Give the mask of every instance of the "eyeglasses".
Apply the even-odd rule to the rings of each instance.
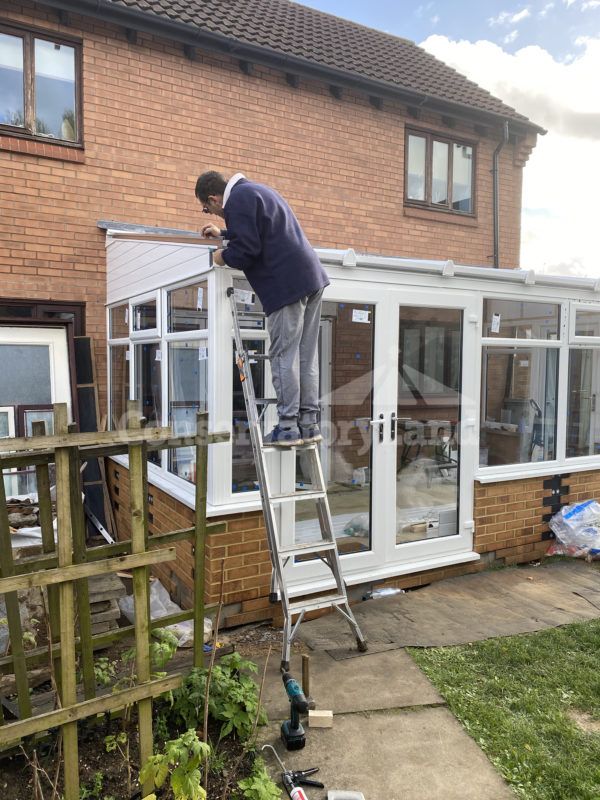
[[[210,212],[207,204],[204,204],[202,208],[202,213],[209,214]]]
[[[202,208],[202,213],[209,214],[211,213],[210,206],[211,206],[213,202],[211,198],[210,197],[203,203]]]

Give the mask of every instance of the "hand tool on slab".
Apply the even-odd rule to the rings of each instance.
[[[317,788],[324,788],[324,783],[310,779],[306,776],[313,774],[318,771],[318,767],[295,771],[288,770],[282,762],[273,746],[266,744],[261,749],[263,750],[267,748],[272,750],[277,761],[283,770],[281,778],[283,784],[289,797],[293,800],[308,800],[307,796],[301,786],[311,786]]]

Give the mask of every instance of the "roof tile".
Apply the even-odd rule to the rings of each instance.
[[[321,66],[338,68],[357,76],[384,82],[401,89],[422,93],[438,99],[501,115],[509,119],[532,125],[528,119],[412,42],[287,0],[174,0],[107,0],[113,4],[187,24],[204,31],[219,33],[243,43],[265,47],[282,54],[303,58]]]

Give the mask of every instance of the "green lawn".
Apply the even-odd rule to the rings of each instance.
[[[485,641],[466,646],[431,649],[410,649],[411,655],[443,695],[449,707],[520,797],[530,800],[598,800],[600,796],[600,645],[600,619],[531,634]],[[585,731],[572,717],[582,713],[590,728],[597,727],[597,732]]]

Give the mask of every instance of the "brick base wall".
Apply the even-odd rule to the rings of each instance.
[[[435,581],[481,571],[494,565],[513,565],[539,559],[544,555],[550,543],[544,534],[548,529],[543,517],[551,511],[543,499],[552,497],[552,490],[544,485],[548,478],[540,477],[475,486],[475,534],[474,549],[483,556],[479,562],[450,566],[389,579],[377,585],[408,589],[426,585]],[[279,604],[269,604],[271,567],[263,518],[260,511],[219,517],[217,521],[225,523],[225,531],[211,534],[207,537],[205,600],[207,604],[216,604],[219,598],[222,562],[224,570],[224,609],[223,628],[265,620],[281,624],[282,618]],[[176,561],[154,567],[152,571],[168,590],[173,600],[183,607],[191,607],[193,593],[194,563],[191,542],[178,542]],[[155,486],[149,486],[149,535],[192,526],[193,511]],[[125,538],[130,535],[128,470],[111,461],[106,472],[120,537]],[[569,489],[560,499],[563,503],[572,503],[593,497],[600,498],[600,470],[563,476],[563,485]]]

